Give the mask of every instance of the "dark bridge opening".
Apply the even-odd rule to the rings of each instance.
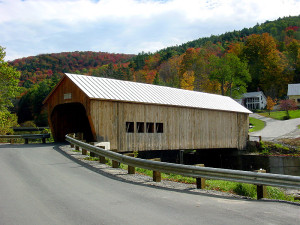
[[[53,131],[53,135],[56,142],[61,142],[65,141],[65,135],[70,133],[74,133],[81,132],[84,134],[84,139],[89,142],[94,140],[89,121],[87,116],[86,111],[83,105],[79,103],[70,103],[58,105],[54,108],[51,114],[51,122]]]

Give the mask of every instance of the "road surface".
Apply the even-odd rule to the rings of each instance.
[[[250,116],[261,120],[265,122],[267,124],[266,125],[262,130],[255,132],[250,133],[250,136],[261,136],[263,140],[267,141],[276,139],[285,138],[295,138],[300,137],[300,129],[296,126],[300,125],[300,118],[293,119],[287,120],[277,120],[259,115],[260,114],[250,114]]]
[[[232,224],[300,224],[300,205],[278,202],[235,199],[209,196],[202,194],[173,191],[121,181],[105,175],[94,172],[83,166],[78,164],[62,154],[56,145],[49,144],[43,145],[34,144],[24,145],[17,145],[1,144],[0,149],[0,225],[31,225],[35,224],[40,225],[47,224],[51,225],[62,224],[119,224],[144,224]]]

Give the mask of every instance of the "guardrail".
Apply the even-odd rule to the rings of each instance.
[[[11,139],[11,140],[16,139],[23,139],[25,140],[25,144],[28,144],[29,143],[29,139],[42,139],[42,142],[45,143],[46,143],[46,138],[50,138],[50,134],[48,133],[46,134],[29,134],[13,135],[0,135],[0,138]]]
[[[65,140],[72,144],[81,148],[86,151],[87,150],[97,155],[102,157],[106,157],[114,161],[129,165],[129,166],[141,168],[167,173],[177,174],[185,176],[192,177],[199,179],[205,178],[219,180],[224,180],[258,185],[259,189],[263,188],[263,185],[280,187],[289,188],[300,189],[300,177],[287,175],[264,173],[245,171],[226,169],[203,167],[162,162],[136,158],[124,155],[111,151],[106,150],[80,141],[67,135]]]
[[[42,131],[46,129],[49,129],[49,127],[12,127],[13,131]]]

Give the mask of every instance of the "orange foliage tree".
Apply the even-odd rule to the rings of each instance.
[[[272,111],[275,105],[276,105],[277,99],[272,99],[269,95],[267,98],[267,103],[266,107],[269,112],[269,116],[271,111],[271,109]]]

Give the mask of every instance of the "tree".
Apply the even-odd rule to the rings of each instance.
[[[275,39],[267,33],[260,35],[254,34],[248,37],[245,43],[241,57],[248,61],[249,69],[252,79],[251,85],[249,87],[249,91],[256,91],[259,86],[264,92],[273,97],[279,96],[283,96],[286,92],[287,84],[291,82],[292,78],[291,74],[287,68],[288,64],[285,56],[278,51]]]
[[[269,112],[269,116],[270,115],[271,109],[272,111],[275,105],[276,105],[277,99],[272,99],[269,95],[267,98],[267,106],[266,107]]]
[[[20,76],[20,73],[13,67],[8,65],[8,63],[4,61],[4,58],[6,54],[3,47],[0,46],[0,109],[1,111],[5,110],[9,107],[13,106],[11,100],[17,96],[19,88],[18,87],[19,80]]]
[[[10,113],[8,108],[13,106],[12,101],[12,99],[16,97],[18,93],[18,85],[20,74],[16,69],[11,66],[9,66],[7,62],[4,61],[5,54],[4,48],[0,46],[0,122],[0,134],[12,133],[13,132],[11,128],[12,126],[16,126],[17,124],[17,119],[16,115]]]
[[[295,101],[290,99],[286,100],[281,100],[280,103],[279,108],[282,110],[286,111],[286,118],[284,119],[290,119],[289,110],[295,110],[297,109],[297,105]]]
[[[210,57],[210,66],[212,69],[210,73],[210,79],[215,80],[219,82],[221,87],[221,94],[236,98],[237,97],[246,92],[247,83],[251,81],[251,77],[246,63],[240,60],[234,53],[229,53],[222,57],[213,56]]]

